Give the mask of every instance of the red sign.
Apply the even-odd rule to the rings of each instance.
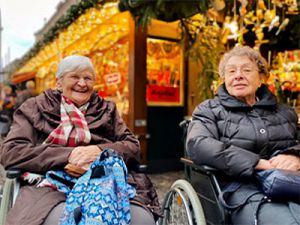
[[[120,73],[116,73],[118,72],[104,75],[105,82],[107,86],[116,85],[114,84],[119,84],[121,81],[121,77]]]
[[[155,85],[147,85],[147,101],[160,102],[171,102],[176,103],[180,102],[180,92],[179,87],[171,87]]]

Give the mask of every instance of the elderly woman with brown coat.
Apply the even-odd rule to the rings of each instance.
[[[62,59],[58,66],[57,77],[57,88],[53,90],[48,90],[36,97],[28,99],[15,113],[12,128],[2,146],[0,154],[1,163],[6,169],[15,168],[34,173],[45,175],[48,170],[64,170],[72,174],[72,170],[66,168],[78,168],[84,172],[105,148],[111,148],[122,157],[129,170],[128,183],[136,189],[136,196],[130,202],[131,224],[155,224],[155,217],[159,211],[157,194],[147,175],[129,171],[139,163],[140,155],[140,147],[138,141],[128,128],[118,113],[115,104],[100,97],[93,90],[95,79],[95,73],[93,65],[89,58],[77,55],[73,55]],[[26,225],[57,224],[66,199],[64,194],[50,187],[38,187],[34,185],[24,185],[19,193],[15,204],[8,214],[6,225]],[[80,119],[80,125],[74,123],[74,116]]]

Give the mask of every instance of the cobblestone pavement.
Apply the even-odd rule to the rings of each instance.
[[[179,179],[184,179],[184,172],[183,170],[181,171],[173,171],[155,174],[148,174],[155,188],[156,188],[160,204],[162,204],[164,197],[167,192],[175,181]]]

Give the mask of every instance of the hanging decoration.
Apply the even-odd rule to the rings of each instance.
[[[188,41],[187,49],[189,49],[197,39],[197,33],[195,36],[193,30],[198,29],[191,26],[186,27],[187,21],[192,16],[199,13],[209,16],[214,15],[220,19],[216,22],[223,23],[223,34],[227,37],[222,39],[225,44],[229,40],[233,40],[238,43],[242,44],[244,42],[243,37],[247,32],[253,32],[256,38],[255,44],[255,48],[260,48],[261,45],[269,42],[264,32],[274,32],[277,37],[288,25],[290,21],[289,17],[299,15],[299,0],[271,0],[230,0],[226,1],[222,0],[215,0],[205,1],[199,0],[188,2],[183,1],[161,0],[120,0],[119,5],[120,11],[129,11],[135,19],[138,25],[147,26],[152,19],[156,19],[169,22],[177,20],[181,20],[184,41]]]
[[[121,0],[119,4],[120,11],[129,10],[132,15],[135,19],[138,25],[147,26],[152,19],[162,20],[168,22],[179,20],[181,31],[180,39],[184,45],[187,55],[191,56],[202,65],[198,81],[199,93],[203,99],[207,98],[212,96],[211,86],[214,86],[213,81],[217,79],[217,66],[220,55],[225,51],[225,47],[237,44],[244,45],[248,41],[244,38],[250,35],[253,42],[253,47],[259,50],[263,44],[270,44],[270,37],[272,37],[271,44],[275,42],[274,39],[281,37],[286,28],[289,24],[292,17],[299,15],[297,1],[295,0],[228,0],[194,1],[188,4],[183,1],[157,0],[158,1],[144,0]],[[294,32],[290,28],[290,32]]]

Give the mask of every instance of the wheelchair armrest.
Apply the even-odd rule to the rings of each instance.
[[[218,169],[215,168],[210,166],[205,165],[201,165],[201,167],[204,167],[202,168],[206,170],[206,171],[215,173],[218,172]]]
[[[21,170],[19,169],[8,169],[6,172],[6,177],[10,179],[19,178],[21,175]]]
[[[142,173],[146,173],[148,169],[148,166],[144,164],[138,164],[130,168],[130,170],[135,172]]]
[[[148,166],[144,164],[141,164],[137,166],[137,171],[143,173],[147,172],[148,168]]]
[[[204,173],[211,174],[217,173],[219,170],[210,166],[204,165],[197,165],[191,160],[187,158],[181,158],[180,161],[187,165],[192,167]]]

